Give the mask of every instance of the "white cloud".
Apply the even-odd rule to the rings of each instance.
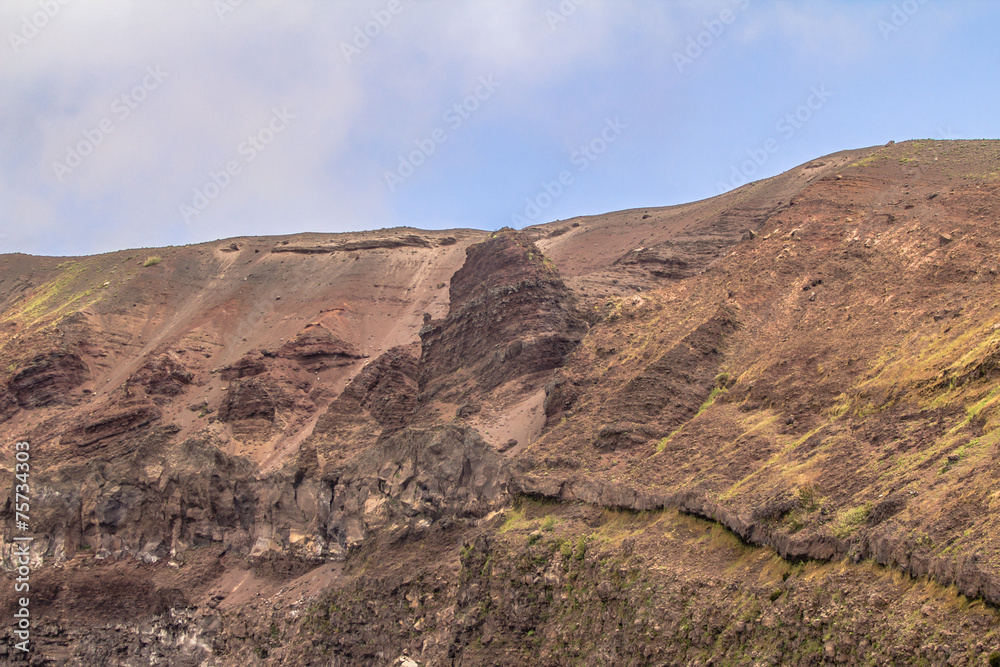
[[[389,155],[441,124],[441,114],[472,91],[479,76],[493,75],[504,87],[493,106],[531,120],[532,98],[576,68],[615,60],[617,51],[639,37],[621,34],[627,26],[650,26],[649,15],[663,13],[657,8],[586,1],[553,28],[545,9],[559,12],[559,2],[407,2],[349,63],[341,47],[375,18],[385,17],[388,3],[246,2],[219,18],[214,0],[136,3],[91,0],[63,5],[18,51],[2,50],[0,114],[11,131],[1,134],[0,197],[18,202],[3,213],[2,227],[25,230],[7,241],[30,238],[30,230],[61,223],[57,211],[71,205],[79,219],[60,224],[101,225],[111,235],[137,224],[176,227],[177,233],[190,237],[177,210],[229,160],[238,158],[238,145],[267,122],[274,107],[289,107],[296,120],[195,219],[199,233],[222,235],[304,228],[303,224],[347,228],[387,215],[386,191],[355,171],[358,164],[377,174],[379,159],[364,148],[379,145]],[[37,2],[6,2],[0,10],[3,25],[16,25],[39,10]],[[67,164],[68,148],[96,138],[101,142],[69,173],[53,163]],[[150,67],[168,73],[151,91],[140,88]],[[44,248],[44,237],[27,246]]]
[[[334,230],[406,222],[381,177],[384,169],[441,123],[444,111],[473,91],[480,76],[493,75],[501,87],[476,117],[477,126],[494,128],[506,142],[544,138],[518,147],[526,161],[547,159],[546,151],[566,152],[599,127],[608,111],[624,104],[623,89],[634,106],[646,99],[668,100],[678,77],[672,55],[707,20],[740,3],[731,0],[660,2],[608,0],[400,0],[400,10],[348,62],[341,45],[384,13],[391,0],[360,2],[246,0],[220,18],[213,0],[6,0],[0,6],[0,25],[6,26],[0,50],[0,232],[4,247],[43,252],[56,247],[87,252],[143,242],[180,242],[232,235],[321,229]],[[872,49],[878,10],[865,3],[751,3],[722,41],[750,56],[779,44],[791,44],[811,63],[857,62]],[[287,107],[296,117],[192,224],[185,224],[178,209],[229,160],[239,159],[239,144],[266,125],[275,107]],[[59,181],[52,165],[107,117],[114,128],[79,166]],[[146,78],[149,66],[169,73],[124,119],[111,106]],[[53,2],[59,8],[34,35],[11,48],[8,36]],[[450,160],[471,159],[476,170],[492,156],[442,150],[428,170],[456,168]]]

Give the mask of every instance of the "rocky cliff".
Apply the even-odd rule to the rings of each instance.
[[[11,494],[0,512],[3,616],[14,614],[14,441],[31,442],[31,614],[35,664],[359,664],[991,664],[999,659],[1000,562],[996,502],[1000,304],[997,300],[998,142],[921,142],[841,152],[709,200],[675,207],[626,211],[500,232],[391,230],[355,234],[236,239],[194,246],[64,259],[0,255],[0,430],[5,441],[0,482]],[[21,658],[6,641],[4,659]]]

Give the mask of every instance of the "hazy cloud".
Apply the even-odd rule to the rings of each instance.
[[[829,72],[870,57],[883,44],[874,23],[886,8],[865,3],[771,3],[728,0],[671,3],[586,0],[500,1],[377,0],[372,2],[160,0],[139,3],[109,0],[6,0],[0,7],[0,242],[0,249],[62,254],[91,252],[131,245],[175,244],[235,235],[366,228],[402,224],[457,224],[475,211],[491,224],[502,224],[523,196],[597,129],[608,115],[625,114],[634,128],[601,167],[608,189],[596,182],[562,198],[551,214],[592,206],[614,206],[637,195],[613,179],[630,172],[638,196],[657,196],[655,182],[671,183],[671,166],[652,157],[652,146],[684,151],[699,136],[708,155],[732,128],[690,125],[699,108],[710,119],[725,96],[747,83],[741,69],[750,60],[767,67],[789,49],[811,60],[802,65]],[[384,173],[438,127],[449,131],[446,143],[396,192],[386,187]],[[741,14],[690,69],[678,75],[673,55],[726,9]],[[500,85],[461,128],[449,129],[444,114],[474,93],[480,77],[492,77]],[[282,110],[290,117],[280,132],[268,131],[273,115]],[[788,80],[789,100],[800,94],[802,82]],[[717,178],[708,172],[699,178],[710,188]],[[758,102],[750,95],[740,102],[750,109]],[[662,204],[677,196],[665,186]],[[960,126],[956,119],[939,118],[936,123]],[[761,70],[761,82],[781,74]],[[705,157],[685,152],[687,164]],[[705,193],[689,187],[690,199]]]

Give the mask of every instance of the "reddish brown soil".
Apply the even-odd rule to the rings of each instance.
[[[982,664],[996,647],[997,615],[982,603],[1000,604],[1000,544],[996,487],[1000,414],[1000,301],[997,296],[1000,147],[996,142],[915,142],[841,152],[715,198],[681,206],[625,211],[500,232],[392,230],[254,238],[78,258],[0,256],[0,434],[6,442],[31,441],[38,639],[54,664],[330,664],[396,664],[404,654],[426,664],[812,664],[824,662]],[[3,509],[3,564],[9,573],[13,512]],[[13,488],[13,451],[5,447],[0,479]]]

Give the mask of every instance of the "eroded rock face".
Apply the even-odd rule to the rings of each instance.
[[[646,369],[628,382],[623,388],[608,398],[603,407],[604,414],[657,427],[666,434],[691,418],[710,394],[725,348],[727,337],[739,328],[739,324],[731,310],[722,308],[673,347],[664,351],[660,357]]]
[[[171,397],[181,393],[192,383],[194,376],[189,370],[172,355],[166,354],[149,360],[137,373],[133,375],[130,381],[142,386],[147,395]]]
[[[262,354],[258,353],[246,355],[238,361],[219,370],[221,380],[230,381],[259,375],[267,371],[267,367]]]
[[[230,384],[226,394],[219,408],[218,415],[220,420],[224,422],[232,422],[249,419],[262,419],[273,422],[276,416],[278,408],[283,402],[278,388],[265,377],[251,377],[245,379],[235,380]]]
[[[445,526],[480,518],[507,503],[509,474],[501,458],[472,428],[448,427],[398,429],[346,463],[306,476],[292,469],[262,477],[248,461],[228,456],[204,440],[194,439],[170,445],[170,429],[159,429],[145,435],[131,450],[124,449],[112,463],[96,462],[62,468],[57,475],[39,478],[38,487],[46,489],[33,506],[37,558],[58,562],[82,552],[114,558],[136,557],[151,563],[195,546],[217,544],[244,554],[287,553],[309,558],[343,558],[348,550],[377,533],[393,535],[396,540],[419,535],[436,525]]]
[[[12,417],[18,411],[19,407],[18,403],[15,397],[3,387],[0,387],[0,424]]]
[[[293,340],[287,342],[279,348],[277,354],[281,357],[298,360],[302,362],[312,362],[331,357],[340,357],[346,359],[356,359],[364,356],[349,342],[337,337],[329,330],[321,325],[314,325],[306,328],[297,334]]]
[[[374,446],[362,452],[344,466],[333,466],[318,478],[279,474],[263,485],[261,494],[262,518],[258,525],[253,554],[262,554],[269,550],[290,551],[314,557],[342,557],[350,547],[358,545],[375,533],[387,531],[397,540],[422,533],[435,524],[451,525],[458,521],[481,518],[507,501],[509,473],[502,459],[473,429],[456,426],[429,428],[405,428],[383,438]]]
[[[88,451],[99,452],[109,460],[94,457],[86,462],[66,465],[53,472],[36,474],[34,483],[38,492],[32,505],[34,541],[33,554],[40,562],[60,562],[82,553],[115,559],[137,557],[149,563],[164,559],[191,547],[215,542],[237,550],[249,550],[256,505],[254,468],[244,460],[228,457],[209,443],[195,438],[171,444],[172,429],[152,426],[90,444]],[[2,556],[7,566],[9,553],[5,550]],[[107,445],[127,441],[130,446]]]
[[[451,278],[449,315],[442,320],[428,322],[422,330],[421,387],[434,393],[436,382],[463,367],[468,367],[482,389],[491,389],[515,377],[555,368],[578,343],[586,330],[586,323],[573,311],[571,295],[553,265],[523,233],[505,229],[492,235],[487,241],[468,247],[465,264]]]
[[[432,521],[447,517],[482,517],[506,497],[508,477],[503,461],[482,439],[474,429],[452,425],[426,429],[406,428],[390,436],[361,456],[353,472],[353,477],[367,480],[371,496],[398,499],[404,515],[411,517],[424,516]],[[352,475],[349,471],[343,479],[351,481]]]
[[[388,249],[404,247],[411,247],[428,248],[434,244],[428,239],[414,234],[391,238],[367,239],[337,244],[307,245],[279,245],[273,248],[270,252],[279,253],[322,254],[340,252],[346,252],[375,249]],[[440,245],[447,245],[446,240],[452,237],[446,237],[439,242]],[[455,239],[451,239],[453,244]]]
[[[375,530],[401,520],[406,530],[422,530],[421,521],[432,523],[437,521],[482,517],[506,499],[508,475],[500,457],[485,443],[475,430],[457,426],[425,429],[408,428],[393,434],[365,453],[338,479],[332,507],[331,522],[337,532],[345,535],[348,545],[364,537],[364,530]]]
[[[352,381],[341,395],[340,400],[347,401],[354,401],[369,412],[384,428],[392,429],[401,427],[408,422],[416,405],[417,389],[417,359],[401,347],[391,349],[375,361],[364,368]]]
[[[363,368],[319,417],[304,447],[311,449],[306,458],[312,457],[302,465],[306,468],[312,468],[311,459],[318,456],[331,464],[342,464],[355,453],[374,444],[385,430],[395,430],[410,423],[417,403],[417,359],[401,346],[391,349]]]
[[[136,400],[122,403],[110,408],[94,412],[81,419],[77,424],[70,427],[62,439],[62,443],[81,448],[90,448],[103,441],[136,431],[159,419],[160,411],[156,406],[146,401]]]
[[[10,392],[21,407],[30,409],[54,404],[71,402],[68,393],[86,380],[89,375],[88,367],[78,353],[65,351],[49,351],[35,356],[13,376],[8,385]]]

